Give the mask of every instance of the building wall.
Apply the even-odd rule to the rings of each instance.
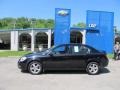
[[[14,51],[18,51],[19,49],[19,39],[20,35],[25,34],[25,33],[30,35],[31,37],[31,51],[35,51],[35,39],[37,38],[35,38],[38,32],[39,33],[46,33],[46,34],[48,37],[48,41],[47,45],[48,43],[48,48],[52,47],[51,46],[51,30],[49,29],[44,29],[46,30],[41,29],[39,30],[17,30],[11,31],[11,50]]]
[[[112,12],[96,11],[87,11],[87,22],[86,20],[87,24],[86,43],[87,44],[92,46],[99,50],[103,50],[107,52],[107,53],[111,53],[113,52],[114,38],[114,26],[113,28],[114,24],[114,13]]]

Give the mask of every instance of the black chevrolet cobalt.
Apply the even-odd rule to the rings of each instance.
[[[31,74],[36,75],[41,73],[46,70],[86,70],[88,74],[93,75],[98,74],[101,68],[106,67],[108,64],[108,59],[105,52],[97,50],[90,46],[81,44],[65,44],[61,45],[48,49],[44,51],[39,52],[35,52],[25,55],[19,59],[18,63],[18,67],[23,71],[29,71]]]

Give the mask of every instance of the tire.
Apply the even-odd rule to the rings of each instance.
[[[97,75],[99,73],[100,69],[99,64],[96,62],[89,62],[86,68],[86,72],[87,71],[89,75]]]
[[[118,60],[120,60],[120,54],[118,54],[117,59]]]
[[[42,64],[36,61],[32,61],[32,63],[31,61],[28,67],[29,74],[30,73],[33,75],[39,75],[42,71]]]
[[[23,73],[29,72],[26,70],[21,70],[22,74]]]

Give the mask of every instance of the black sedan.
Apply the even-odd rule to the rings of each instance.
[[[23,71],[29,71],[31,74],[36,75],[41,73],[46,70],[85,70],[89,73],[87,74],[93,75],[98,74],[101,68],[106,67],[108,64],[108,59],[105,52],[101,51],[99,51],[90,46],[81,44],[65,44],[61,45],[48,49],[44,51],[38,52],[34,52],[26,55],[20,58],[18,62],[18,67]]]

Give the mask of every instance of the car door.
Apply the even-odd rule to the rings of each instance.
[[[86,67],[86,63],[87,55],[88,55],[87,50],[84,46],[80,45],[76,45],[78,44],[74,45],[74,44],[70,46],[70,53],[66,55],[67,59],[69,64],[68,63],[69,67],[69,68],[74,69],[80,69],[81,67],[81,69]]]
[[[67,62],[68,57],[67,59],[66,55],[68,52],[68,46],[66,45],[62,45],[60,46],[59,46],[55,48],[53,48],[52,53],[52,54],[49,59],[50,60],[46,60],[45,65],[46,69],[54,70],[58,70],[58,69],[62,70],[63,69],[64,70],[67,66],[68,65]]]

